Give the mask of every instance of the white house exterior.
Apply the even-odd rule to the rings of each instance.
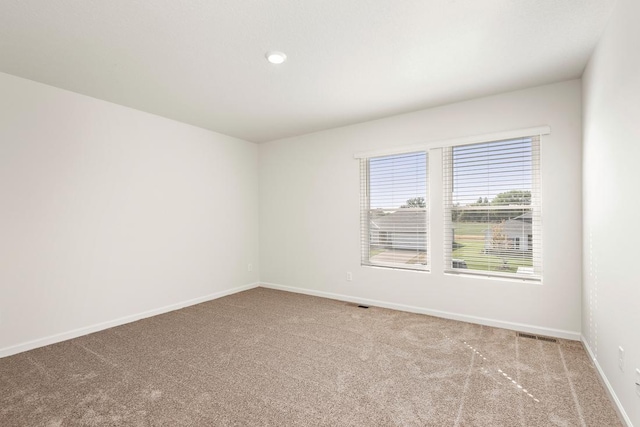
[[[375,217],[370,219],[370,246],[381,249],[394,249],[420,251],[426,251],[427,240],[426,223],[426,210],[400,210],[381,216]]]
[[[532,217],[532,213],[529,212],[505,221],[502,224],[502,231],[506,236],[508,244],[508,250],[525,252],[533,250]],[[488,228],[485,232],[485,250],[493,250],[493,232],[492,228]]]

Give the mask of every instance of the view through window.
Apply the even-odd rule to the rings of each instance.
[[[534,278],[541,277],[541,255],[539,177],[539,139],[534,137],[507,140],[444,148],[443,159],[445,191],[445,270],[451,272],[463,272]]]
[[[417,152],[364,159],[361,159],[362,206],[361,211],[362,235],[362,264],[424,270],[428,263],[428,203],[427,152]]]

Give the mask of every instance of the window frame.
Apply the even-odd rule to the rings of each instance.
[[[551,127],[546,125],[508,130],[502,131],[421,142],[408,145],[397,145],[389,148],[361,151],[357,151],[353,154],[353,158],[361,161],[368,158],[421,151],[426,151],[429,159],[433,162],[432,153],[441,153],[444,157],[444,151],[450,147],[534,136],[539,138],[539,161],[541,161],[543,150],[543,137],[551,134]],[[505,277],[494,274],[467,274],[456,272],[450,273],[443,271],[438,264],[436,271],[445,275],[452,275],[468,277],[472,279],[484,279],[501,280],[542,284],[544,276],[534,279],[509,275]],[[444,203],[446,194],[437,194],[444,188],[443,183],[440,179],[444,179],[444,170],[438,170],[439,165],[433,165],[438,175],[433,182],[439,186],[435,190],[438,198],[437,202],[443,204],[441,211],[436,211],[440,215],[444,210]],[[543,230],[542,223],[542,173],[538,177],[540,219],[533,228],[541,238]],[[429,221],[427,253],[429,258],[428,264],[431,268],[433,250],[431,227],[432,221]],[[427,184],[429,191],[429,201],[427,205],[430,215],[433,211],[431,203],[431,171],[428,170]],[[362,199],[368,196],[361,190],[361,196],[360,211],[362,216]],[[446,253],[436,253],[438,261],[445,258]],[[441,240],[441,236],[436,233],[438,247],[445,239]],[[527,235],[527,245],[531,243],[532,235]],[[425,270],[403,270],[406,271],[426,271],[430,273],[431,269]],[[363,223],[361,219],[361,226],[360,235],[363,236],[362,227]],[[397,269],[392,265],[384,268]],[[439,158],[441,154],[436,154],[435,161]],[[364,168],[360,167],[361,175]],[[540,241],[540,249],[542,249],[542,242]],[[361,238],[361,252],[363,247]]]
[[[430,223],[429,219],[430,209],[430,195],[429,189],[430,185],[429,172],[429,150],[423,149],[394,153],[359,157],[360,161],[360,183],[361,187],[360,212],[360,218],[361,266],[367,267],[393,269],[422,272],[430,272],[431,268],[430,247]],[[401,209],[405,212],[414,211],[425,211],[425,222],[424,226],[425,234],[425,241],[424,245],[425,257],[425,264],[412,264],[395,262],[375,261],[371,262],[371,212],[375,209],[371,207],[370,187],[371,181],[370,161],[381,158],[415,154],[420,154],[425,156],[425,208],[397,208],[396,212]],[[389,206],[388,210],[395,209]]]
[[[444,274],[506,279],[530,282],[541,283],[543,278],[542,227],[542,200],[541,193],[542,189],[540,164],[541,160],[541,134],[515,136],[505,139],[497,139],[458,144],[443,147],[442,154],[442,160],[444,228],[444,253]],[[452,210],[454,209],[452,196],[454,185],[446,181],[448,176],[452,182],[454,178],[454,166],[452,153],[455,147],[497,143],[525,138],[532,138],[531,181],[531,199],[530,210],[532,214],[532,234],[527,236],[527,245],[531,238],[533,242],[532,251],[532,273],[505,272],[459,268],[453,266],[453,245],[454,233],[448,234],[446,229],[453,229]],[[510,210],[507,206],[495,210]]]

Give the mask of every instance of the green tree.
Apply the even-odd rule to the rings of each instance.
[[[494,197],[491,202],[491,206],[500,206],[504,207],[509,206],[527,206],[531,205],[531,192],[527,190],[511,190],[499,194]],[[516,217],[526,212],[523,208],[517,209],[497,210],[491,211],[491,221],[504,221]]]
[[[426,204],[425,199],[424,197],[414,197],[416,198],[411,198],[406,201],[406,204],[402,205],[401,208],[426,208]]]
[[[478,209],[480,210],[453,210],[452,220],[463,222],[495,222],[508,220],[523,214],[527,209],[519,209],[491,210]],[[499,194],[490,201],[485,197],[479,197],[475,203],[471,203],[465,206],[473,207],[492,206],[527,206],[531,205],[531,192],[527,190],[510,190]],[[454,208],[459,206],[457,204]]]
[[[490,221],[486,210],[461,210],[453,221],[457,220],[463,222],[485,222]],[[466,205],[474,207],[479,206],[489,205],[488,198],[479,197],[477,202]]]
[[[511,191],[504,192],[497,195],[491,200],[491,205],[498,206],[521,205],[531,205],[531,192],[527,190],[509,190]]]

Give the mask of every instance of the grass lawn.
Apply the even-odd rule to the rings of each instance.
[[[457,235],[473,235],[478,236],[484,238],[484,231],[489,228],[490,228],[492,224],[485,223],[465,222],[454,223],[455,233]]]

